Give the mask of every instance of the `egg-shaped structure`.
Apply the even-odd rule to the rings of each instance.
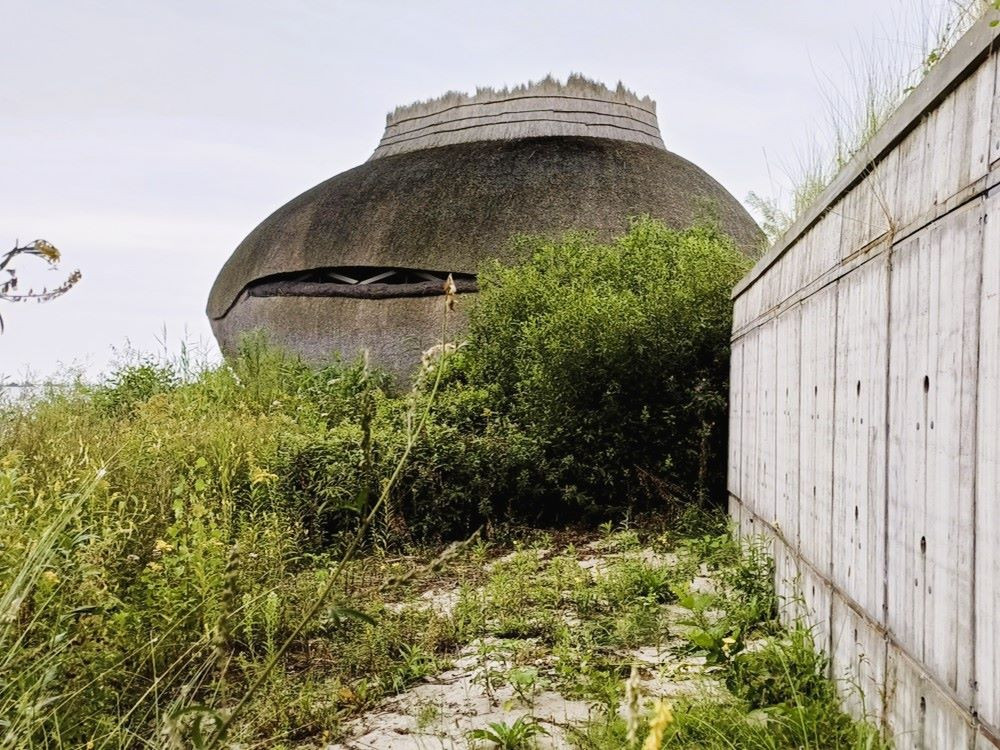
[[[660,136],[654,102],[621,88],[614,90],[575,76],[564,84],[550,79],[513,90],[481,90],[474,95],[449,94],[439,99],[399,108],[388,116],[384,137],[369,160],[312,188],[274,212],[246,237],[223,267],[211,291],[207,311],[222,350],[231,354],[244,332],[264,328],[272,342],[311,361],[325,361],[336,351],[349,358],[367,349],[372,362],[402,374],[417,366],[422,352],[442,340],[442,281],[451,273],[459,292],[459,314],[448,334],[456,334],[467,295],[476,291],[475,273],[487,259],[510,260],[512,234],[557,235],[569,230],[590,230],[605,238],[623,232],[630,216],[647,214],[677,228],[711,217],[749,253],[760,245],[759,229],[738,201],[702,169],[665,149]]]

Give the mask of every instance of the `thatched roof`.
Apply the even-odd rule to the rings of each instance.
[[[737,200],[699,167],[659,146],[618,139],[571,136],[546,136],[467,142],[382,156],[335,176],[300,195],[265,219],[240,245],[222,269],[209,296],[208,313],[213,320],[224,316],[248,284],[264,277],[325,267],[378,266],[475,273],[486,258],[509,258],[509,238],[515,234],[557,234],[572,229],[587,229],[606,237],[624,231],[627,217],[646,213],[678,228],[710,215],[748,251],[757,250],[760,230]]]

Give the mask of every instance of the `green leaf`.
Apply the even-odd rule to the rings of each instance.
[[[355,609],[344,607],[336,606],[330,609],[330,613],[336,620],[354,619],[374,627],[378,624],[370,615]]]

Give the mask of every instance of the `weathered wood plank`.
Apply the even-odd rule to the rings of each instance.
[[[858,185],[833,208],[841,212],[843,221],[840,257],[846,259],[890,231],[893,204],[897,187],[899,152],[894,150],[869,171]]]
[[[877,620],[882,621],[884,582],[885,482],[886,443],[885,438],[886,384],[888,361],[888,260],[884,255],[864,265],[840,280],[837,323],[837,371],[833,507],[833,547],[832,570],[833,581]]]
[[[805,272],[805,265],[803,261],[803,253],[797,250],[787,254],[780,259],[781,264],[778,270],[780,272],[782,281],[781,285],[783,297],[787,299],[804,287],[806,283]]]
[[[799,452],[800,459],[799,492],[799,546],[802,555],[820,570],[830,571],[832,549],[832,510],[834,403],[837,284],[832,284],[802,302],[801,309],[800,439]]]
[[[799,500],[800,442],[799,438],[800,424],[799,400],[800,396],[800,350],[801,340],[800,321],[801,317],[800,306],[796,305],[783,313],[776,321],[776,376],[775,495],[775,525],[790,544],[799,545]]]
[[[748,301],[747,295],[743,295],[734,300],[733,311],[733,331],[739,331],[749,322]]]
[[[751,510],[755,509],[757,459],[758,455],[757,434],[758,411],[757,406],[758,329],[752,329],[741,340],[741,357],[743,373],[742,382],[743,386],[741,397],[742,404],[741,435],[741,459],[740,498],[742,503]]]
[[[931,141],[930,134],[936,124],[932,113],[923,117],[919,124],[911,131],[898,147],[897,185],[893,194],[892,209],[891,213],[896,226],[900,227],[909,225],[933,203],[933,180],[929,175],[933,173],[930,148]]]
[[[978,431],[976,493],[975,630],[975,677],[978,684],[977,708],[980,716],[994,727],[1000,728],[1000,190],[994,190],[986,202],[987,223],[985,228],[980,316],[978,391]]]
[[[978,345],[979,287],[982,203],[942,217],[939,222],[905,241],[893,252],[893,276],[891,292],[889,465],[887,526],[889,530],[887,623],[902,645],[924,663],[929,671],[972,705],[972,574],[976,356]]]
[[[843,223],[843,217],[842,212],[831,210],[822,217],[808,234],[806,239],[808,250],[808,269],[806,273],[806,282],[814,280],[833,267],[839,262],[840,257],[841,235]]]
[[[772,319],[759,328],[759,337],[757,387],[758,394],[756,442],[758,466],[756,471],[755,502],[754,511],[765,522],[773,524],[775,515],[775,451],[776,425],[775,398],[776,374],[776,322]]]
[[[935,202],[941,204],[988,173],[989,166],[991,115],[995,100],[995,85],[997,58],[994,54],[959,85],[938,108],[943,116],[939,119],[934,148],[935,180]]]

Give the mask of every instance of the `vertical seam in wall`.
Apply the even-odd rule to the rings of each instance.
[[[837,395],[839,379],[838,360],[839,310],[840,282],[839,279],[833,286],[834,302],[833,361],[833,379],[831,413],[830,478],[830,537],[829,560],[827,568],[827,575],[830,581],[835,580],[833,575],[835,512],[837,417]],[[833,592],[831,587],[829,595],[830,611],[827,617],[827,653],[832,656],[833,644]],[[831,657],[828,661],[828,672],[833,678],[833,661]]]
[[[888,610],[889,606],[889,547],[890,465],[891,437],[890,431],[891,417],[891,380],[892,318],[893,261],[895,249],[894,239],[890,230],[886,262],[886,325],[885,332],[886,340],[884,418],[884,443],[883,536],[883,582],[882,623],[887,632],[889,628]],[[883,694],[881,724],[887,732],[889,728],[889,639],[885,638],[883,644],[884,649],[883,670],[881,681]]]
[[[977,278],[976,347],[976,388],[974,417],[975,421],[973,454],[972,507],[971,575],[972,579],[971,601],[971,642],[972,713],[978,718],[979,696],[977,603],[978,535],[978,497],[980,460],[979,453],[979,409],[981,374],[981,354],[984,270],[991,190],[986,190],[981,200],[983,204],[977,255],[979,263]],[[997,80],[1000,75],[1000,69],[994,71],[987,138],[985,170],[988,175],[991,168],[991,156],[995,129],[1000,125],[995,119],[997,90]],[[990,45],[990,57],[994,56],[995,39]],[[995,64],[1000,67],[1000,58]]]
[[[971,689],[971,710],[974,716],[978,716],[977,708],[979,703],[977,661],[977,576],[978,512],[979,432],[979,408],[981,357],[983,272],[986,236],[987,210],[989,203],[987,198],[982,198],[983,202],[976,253],[978,264],[976,279],[975,348],[975,377],[972,381],[975,389],[974,399],[972,434],[972,451],[971,542],[971,650],[970,678],[972,682]]]
[[[797,415],[798,423],[796,433],[796,460],[797,474],[795,506],[795,552],[801,552],[801,528],[802,506],[802,469],[801,452],[802,430],[802,384],[803,356],[802,333],[803,329],[802,320],[804,305],[804,300],[797,303],[798,313],[798,339],[797,386]]]
[[[778,404],[779,396],[778,379],[779,375],[778,364],[778,343],[777,339],[778,329],[778,322],[781,316],[775,316],[773,324],[772,344],[774,351],[774,365],[773,369],[774,377],[772,388],[774,392],[773,405],[774,420],[772,430],[774,447],[771,455],[773,483],[771,522],[777,525],[778,511],[778,501],[780,480],[777,476],[778,438],[779,428]]]
[[[740,399],[739,408],[740,414],[738,442],[739,446],[737,482],[738,486],[738,498],[741,506],[743,503],[743,496],[744,492],[742,471],[743,465],[745,446],[742,439],[743,431],[745,395],[746,393],[744,377],[745,361],[745,352],[744,337],[739,338],[740,346],[739,374],[740,386]]]
[[[936,466],[932,475],[929,452],[933,447],[930,436],[929,421],[931,394],[933,388],[935,401],[938,393],[940,349],[942,306],[942,258],[940,252],[932,254],[927,248],[933,248],[941,243],[938,235],[942,232],[941,225],[932,223],[927,225],[927,229],[916,237],[918,284],[923,281],[925,272],[928,281],[926,287],[933,294],[927,299],[928,309],[923,351],[925,377],[933,375],[933,381],[923,395],[922,428],[922,488],[920,526],[921,542],[929,535],[929,514],[930,480],[931,476],[937,479],[939,471]],[[920,608],[919,651],[917,655],[922,666],[927,664],[928,563],[926,550],[921,543],[919,598],[917,604]],[[917,335],[920,334],[919,323],[921,310],[917,296]],[[930,165],[929,160],[924,160],[922,170]],[[959,425],[961,425],[961,405],[959,400]],[[936,349],[932,351],[932,330]]]

